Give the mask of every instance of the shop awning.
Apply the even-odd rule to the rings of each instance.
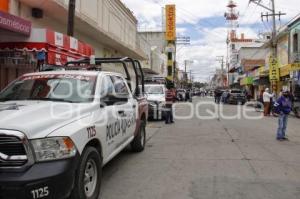
[[[60,65],[64,64],[68,61],[77,59],[91,57],[89,56],[94,55],[94,49],[89,45],[77,40],[78,39],[47,29],[33,29],[32,32],[31,37],[25,40],[19,40],[15,38],[8,40],[12,42],[0,42],[0,51],[6,51],[10,50],[21,51],[28,51],[45,52],[43,56],[39,57],[39,59],[44,60],[49,64]]]
[[[261,59],[244,59],[241,61],[241,65],[243,66],[245,72],[253,71],[254,70],[260,67],[265,65],[265,60],[263,59],[259,60]]]

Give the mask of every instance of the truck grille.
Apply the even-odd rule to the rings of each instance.
[[[21,138],[15,136],[2,134],[0,130],[0,168],[13,167],[19,167],[25,165],[28,161],[26,152],[25,147]]]

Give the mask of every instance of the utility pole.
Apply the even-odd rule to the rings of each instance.
[[[273,51],[274,57],[278,58],[277,57],[277,45],[276,38],[277,34],[276,21],[276,17],[275,13],[276,15],[275,8],[275,0],[271,0],[272,4],[272,15],[273,27],[273,31],[272,35],[273,39],[272,44],[273,42],[273,47],[274,53]],[[280,15],[279,16],[280,18]]]
[[[185,68],[184,72],[185,76],[185,80],[187,80],[187,60],[185,60],[184,63]]]
[[[277,42],[276,38],[277,34],[276,21],[276,17],[278,16],[280,21],[281,16],[287,14],[283,13],[279,12],[280,13],[276,13],[275,6],[275,0],[270,0],[272,5],[273,6],[269,7],[261,3],[262,0],[250,0],[249,3],[253,3],[269,11],[271,14],[267,12],[266,14],[261,13],[262,22],[266,17],[267,21],[269,21],[269,17],[272,17],[272,22],[273,26],[272,33],[272,47],[273,51],[272,62],[277,63],[278,63],[277,54]],[[272,87],[272,91],[275,92],[277,91],[278,81],[280,80],[273,79],[272,80],[270,76],[270,79]],[[275,73],[279,73],[280,72],[276,72],[277,69],[277,71],[280,69],[276,68],[275,67]],[[270,73],[273,71],[270,67]],[[275,65],[276,67],[276,64]]]
[[[180,46],[186,46],[190,45],[190,37],[188,36],[178,36],[177,38],[176,36],[175,45],[175,60],[177,60],[177,52],[182,49],[179,49],[177,51],[177,47]],[[186,68],[186,64],[187,64],[185,60],[185,68]],[[186,74],[186,69],[185,70],[185,76]],[[175,74],[177,71],[174,71]],[[174,67],[175,69],[176,70],[176,67]],[[174,76],[175,78],[175,75]]]
[[[217,56],[217,61],[221,63],[221,75],[222,87],[224,87],[224,56]]]
[[[282,12],[276,13],[275,6],[275,0],[270,0],[272,5],[271,8],[267,6],[262,4],[261,1],[263,0],[250,0],[249,3],[253,3],[271,12],[271,14],[267,12],[266,14],[261,14],[262,19],[263,21],[266,16],[267,21],[269,21],[269,17],[272,17],[272,25],[273,23],[272,32],[272,39],[273,57],[276,58],[277,58],[277,43],[276,38],[277,34],[276,21],[276,16],[278,16],[280,21],[281,17],[282,16],[287,14],[285,13],[280,13]]]
[[[69,36],[73,37],[74,35],[74,24],[75,18],[76,4],[76,0],[69,0],[68,16],[68,22],[67,29],[68,27],[67,32],[68,36]]]

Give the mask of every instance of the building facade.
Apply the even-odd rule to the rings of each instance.
[[[31,42],[29,43],[49,42],[48,32],[54,32],[55,36],[54,38],[64,49],[73,50],[78,53],[85,56],[93,54],[97,57],[121,57],[126,56],[141,60],[148,59],[146,53],[147,49],[142,45],[137,32],[137,20],[130,10],[119,0],[89,0],[88,2],[84,0],[76,0],[75,32],[74,37],[66,37],[68,19],[68,6],[69,0],[49,0],[41,2],[40,0],[1,0],[0,8],[2,13],[6,14],[8,19],[15,18],[11,24],[18,23],[23,29],[27,23],[28,29],[30,23],[30,30],[27,35],[14,33],[15,34],[7,34],[7,32],[0,31],[0,43],[15,42]],[[23,73],[33,71],[34,67],[23,70],[24,67],[19,67],[18,69],[0,65],[1,69],[1,81],[0,90],[11,81]],[[38,63],[38,51],[43,51],[35,47],[29,50],[36,53],[29,53],[28,57],[30,57]],[[53,59],[62,59],[61,65],[70,58],[75,59],[78,57],[67,56],[63,58],[57,56]],[[14,45],[12,51],[16,51],[12,57],[19,56],[21,50]],[[90,46],[91,52],[86,54],[86,46]],[[49,52],[47,48],[42,50]],[[8,48],[2,45],[4,49]],[[28,51],[28,44],[26,48]],[[13,32],[11,29],[9,32]]]
[[[167,58],[166,51],[165,51],[167,43],[165,39],[165,32],[159,31],[152,31],[146,32],[148,31],[142,31],[144,32],[139,32],[138,34],[145,42],[150,48],[148,52],[148,59],[144,61],[144,67],[147,71],[160,76],[165,77],[167,76]]]

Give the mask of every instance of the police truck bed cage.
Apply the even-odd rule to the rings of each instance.
[[[139,61],[131,58],[125,57],[121,58],[87,58],[74,61],[66,62],[65,67],[67,70],[69,67],[73,69],[79,68],[77,69],[94,70],[101,70],[101,64],[120,63],[123,67],[126,74],[126,79],[131,82],[131,77],[128,71],[128,68],[127,63],[131,64],[133,68],[134,72],[136,76],[136,86],[135,95],[139,95],[140,94],[139,85],[142,85],[142,92],[143,94],[145,90],[144,87],[144,76],[141,65]],[[141,79],[138,79],[140,75]],[[130,87],[131,89],[131,84]]]

